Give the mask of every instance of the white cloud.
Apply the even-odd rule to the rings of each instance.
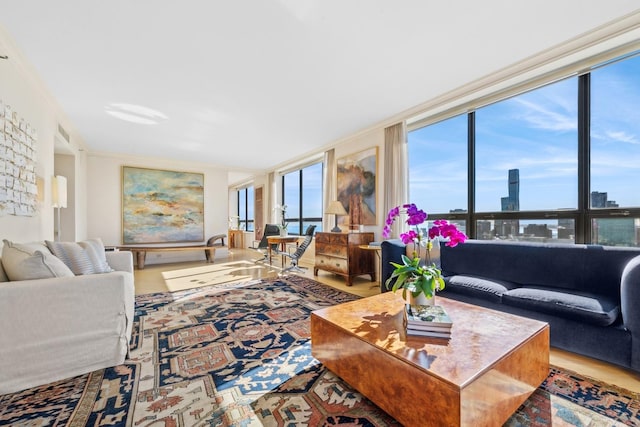
[[[555,131],[569,131],[577,129],[577,120],[572,114],[557,112],[543,107],[542,105],[519,98],[516,98],[512,100],[527,109],[517,117],[527,122],[533,127],[539,129]]]
[[[628,133],[624,131],[606,131],[606,136],[611,139],[615,141],[633,144],[640,144],[640,142],[636,136]]]

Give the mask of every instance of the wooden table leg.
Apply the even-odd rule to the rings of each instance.
[[[286,252],[287,250],[286,246],[287,244],[286,242],[282,242],[281,245],[281,252]],[[281,257],[281,267],[284,268],[285,266],[285,257],[283,254]]]
[[[146,251],[135,251],[136,255],[138,269],[144,269],[146,257]]]
[[[205,252],[206,262],[209,263],[214,263],[215,253],[215,247],[209,247],[204,250]]]

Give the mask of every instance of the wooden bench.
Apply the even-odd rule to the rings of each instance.
[[[225,234],[220,234],[212,237],[207,241],[207,245],[174,246],[117,246],[117,249],[125,251],[131,251],[136,261],[137,267],[139,269],[144,269],[147,252],[189,251],[202,250],[205,252],[206,262],[214,263],[215,251],[217,247],[224,247],[224,242]],[[219,239],[221,243],[216,243]]]

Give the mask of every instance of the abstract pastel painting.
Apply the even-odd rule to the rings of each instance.
[[[200,173],[193,173],[152,169],[123,166],[122,182],[123,232],[123,244],[194,242],[204,241],[204,175]]]

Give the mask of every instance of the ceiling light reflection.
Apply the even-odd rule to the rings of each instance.
[[[146,107],[134,104],[120,103],[111,103],[105,107],[105,112],[110,115],[119,119],[138,124],[150,125],[159,123],[159,121],[169,119],[166,115],[156,110]]]

